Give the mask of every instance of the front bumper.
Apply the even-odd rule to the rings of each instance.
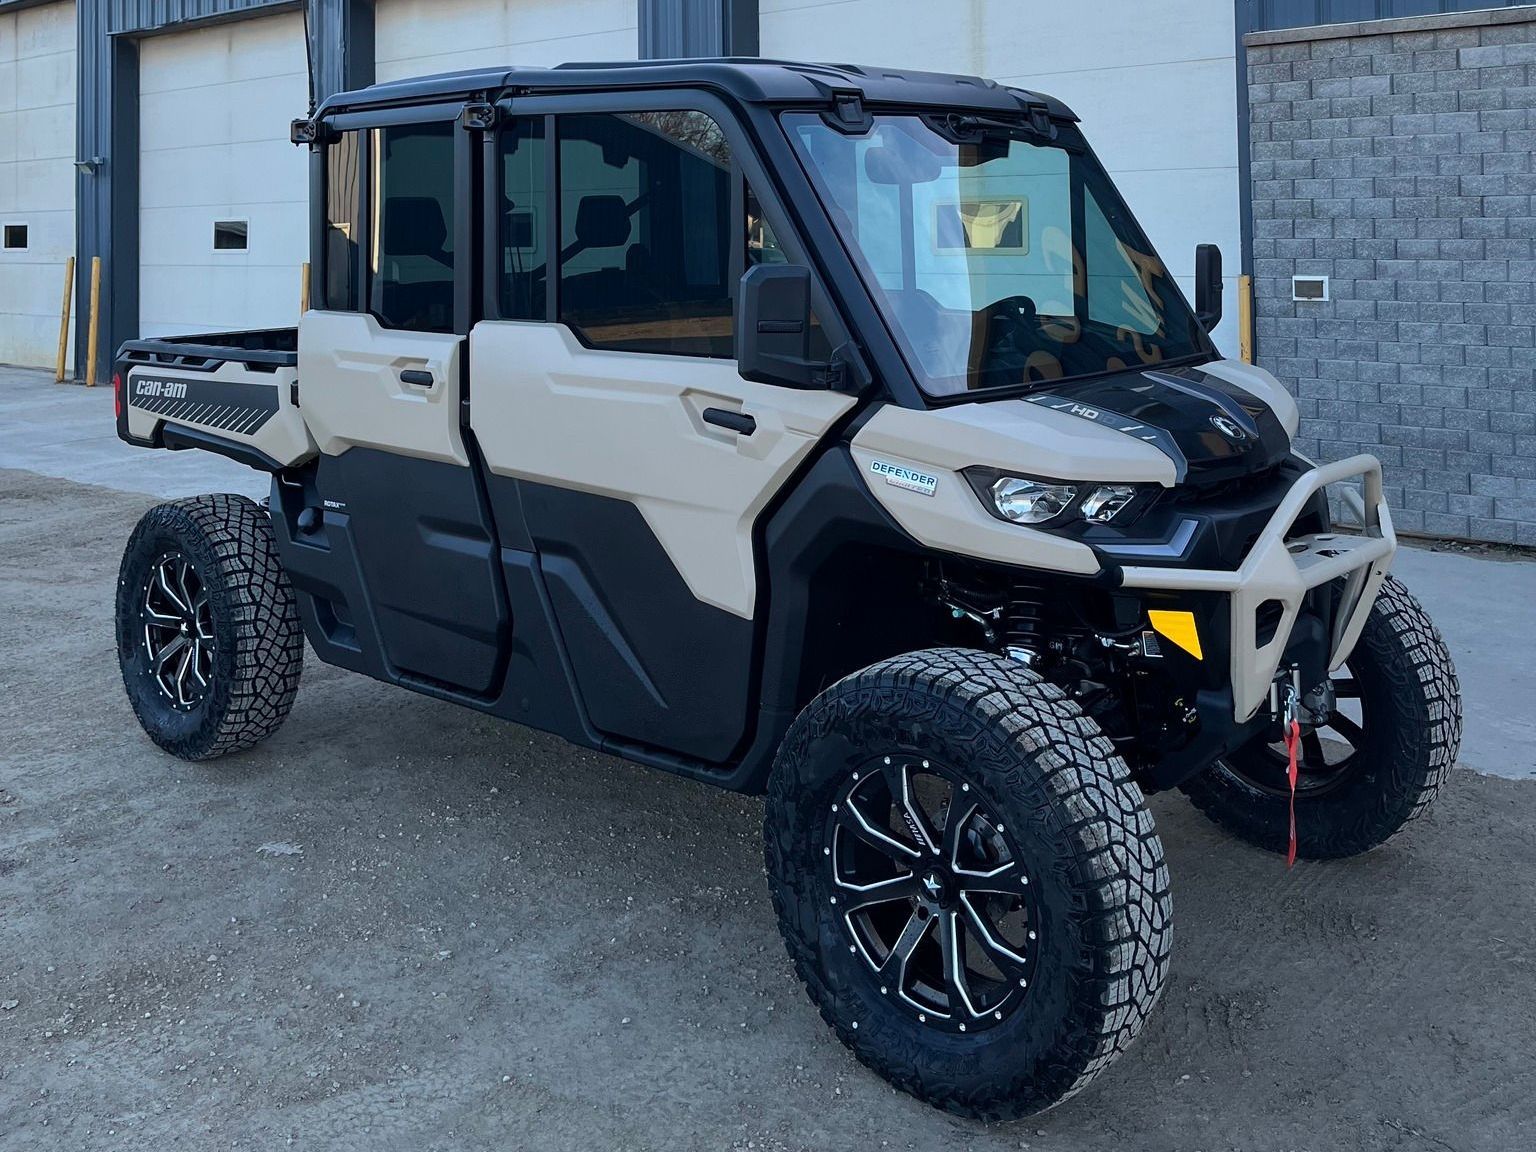
[[[1290,488],[1236,570],[1127,566],[1122,569],[1121,587],[1176,592],[1226,593],[1230,609],[1230,671],[1234,721],[1240,725],[1252,719],[1267,699],[1307,592],[1333,581],[1340,581],[1340,595],[1329,642],[1328,669],[1336,669],[1351,653],[1396,550],[1396,538],[1383,496],[1381,463],[1370,455],[1360,455],[1306,472]],[[1316,493],[1333,483],[1361,479],[1362,519],[1360,535],[1323,533],[1291,537],[1290,531]],[[1259,610],[1273,600],[1282,607],[1279,623],[1265,642],[1259,642]]]

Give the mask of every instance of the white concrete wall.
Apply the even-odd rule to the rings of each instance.
[[[1236,279],[1240,269],[1240,210],[1234,8],[1230,0],[931,0],[761,0],[761,52],[764,57],[843,62],[974,74],[1048,93],[1065,101],[1083,120],[1083,130],[1192,303],[1195,243],[1214,242],[1222,248],[1228,281],[1225,318],[1216,336],[1224,351],[1236,355]]]
[[[76,46],[74,1],[70,0],[0,15],[0,223],[26,223],[29,235],[26,251],[0,250],[0,363],[51,367],[56,358],[65,262],[75,251]]]
[[[580,60],[630,60],[638,55],[637,0],[378,0],[376,11],[376,65],[378,81],[471,68],[502,65],[545,66]]]
[[[299,13],[284,13],[148,38],[142,43],[140,63],[140,326],[143,336],[295,324],[299,313],[301,264],[308,259],[308,152],[289,143],[289,123],[307,109],[307,81],[302,18]],[[214,220],[249,219],[249,251],[213,251]]]

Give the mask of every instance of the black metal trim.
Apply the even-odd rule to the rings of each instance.
[[[228,362],[237,362],[246,366],[297,367],[297,328],[284,328],[226,333],[211,333],[192,336],[132,340],[122,345],[118,357],[130,365],[157,363],[173,365],[178,368],[197,371],[210,371]],[[280,345],[276,347],[262,347],[267,343]]]
[[[560,272],[560,153],[557,116],[547,113],[543,116],[545,133],[544,137],[546,157],[545,169],[546,185],[544,191],[546,208],[544,213],[545,245],[545,321],[558,324],[559,318]]]
[[[460,130],[453,135],[454,253],[454,332],[466,338],[479,316],[479,272],[485,245],[475,243],[479,230],[478,197],[475,177],[476,139],[466,127],[462,108],[456,120]],[[462,404],[468,405],[468,380],[466,371],[461,384]],[[467,365],[467,346],[462,361]]]
[[[330,307],[326,231],[329,207],[328,164],[330,141],[326,140],[311,147],[309,158],[309,201],[308,238],[311,275],[310,284],[310,307],[325,308]]]
[[[160,437],[164,447],[172,450],[199,449],[218,454],[257,470],[276,474],[283,471],[284,466],[275,459],[250,445],[230,440],[202,430],[177,424],[164,424],[161,430]]]
[[[479,227],[481,317],[488,320],[503,319],[500,284],[501,276],[501,205],[503,201],[502,168],[500,157],[500,133],[506,126],[506,118],[497,114],[491,128],[481,132],[477,141],[480,153],[480,201],[478,213]]]

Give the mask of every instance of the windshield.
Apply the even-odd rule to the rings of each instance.
[[[782,117],[791,139],[924,391],[939,398],[983,389],[1010,388],[1178,360],[1211,350],[1205,334],[1101,168],[1084,148],[1060,146],[1019,128],[972,129],[956,144],[917,115],[878,115],[864,135],[844,134],[813,113],[789,113]]]

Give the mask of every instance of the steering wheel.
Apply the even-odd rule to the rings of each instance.
[[[1036,304],[1030,296],[1015,295],[1000,299],[987,306],[984,313],[987,351],[989,358],[1025,357],[1040,345],[1041,333]]]

